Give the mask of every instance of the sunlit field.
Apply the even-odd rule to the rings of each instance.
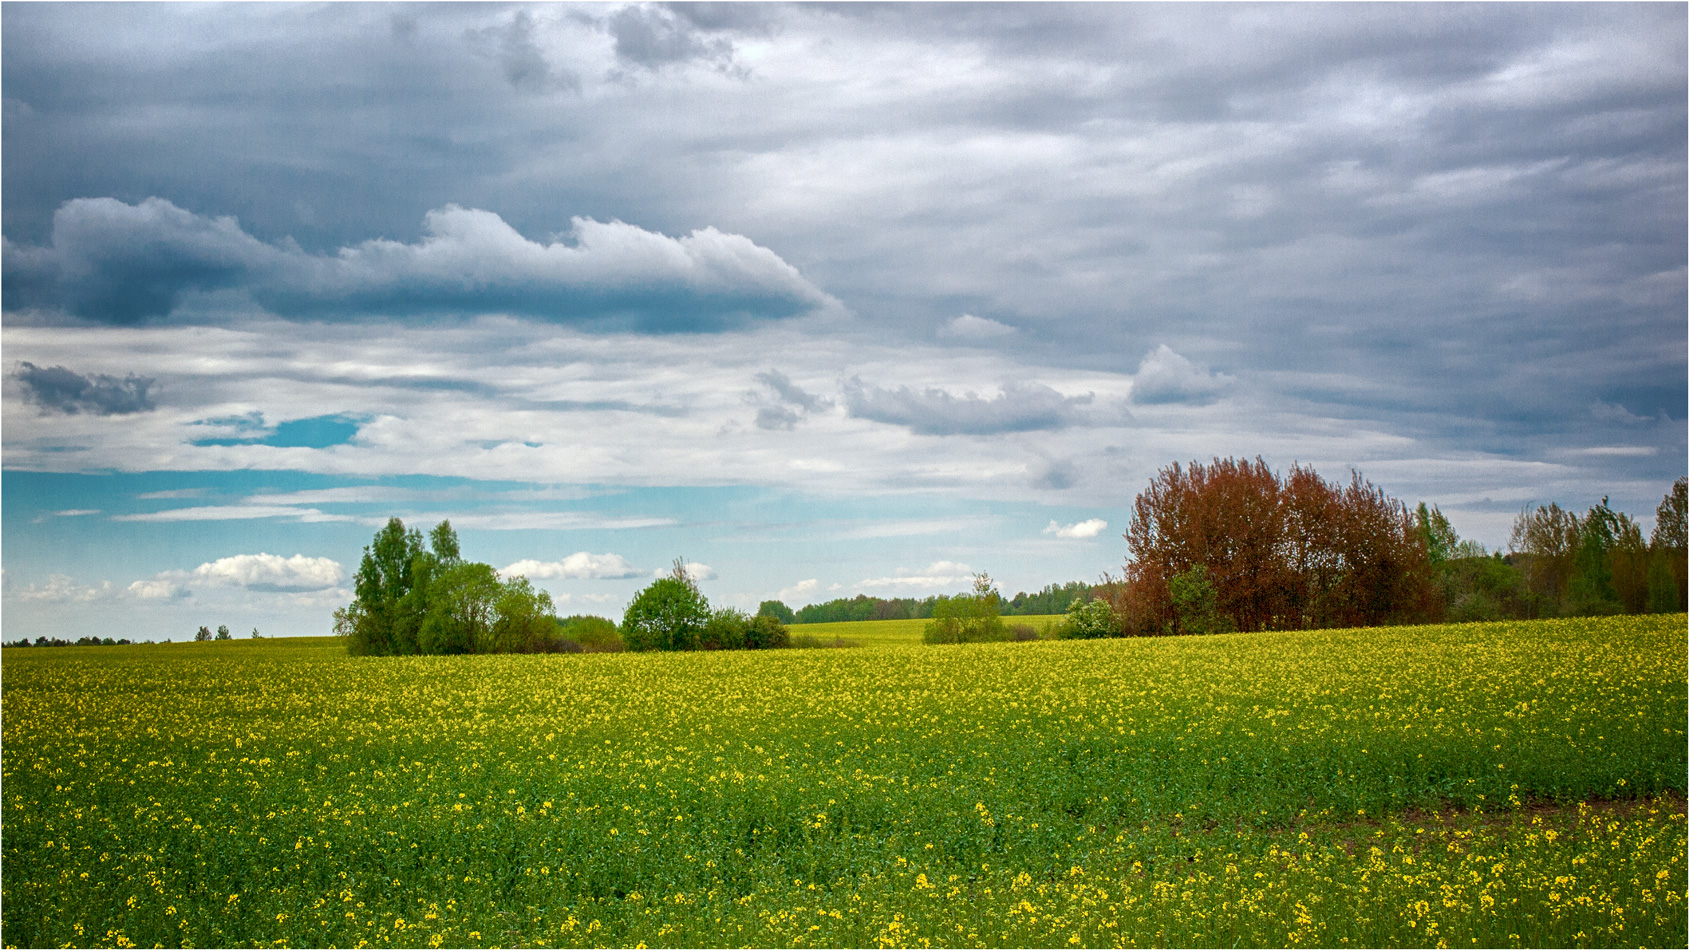
[[[629,945],[917,946],[1267,945],[1580,946],[1685,945],[1686,617],[1675,616],[1162,639],[920,646],[920,624],[795,626],[792,631],[862,641],[863,648],[720,653],[348,658],[332,638],[3,651],[3,938],[5,945]]]

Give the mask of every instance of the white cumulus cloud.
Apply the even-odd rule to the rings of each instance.
[[[1095,518],[1063,526],[1052,519],[1042,533],[1055,535],[1061,538],[1096,538],[1102,530],[1106,529],[1108,525],[1105,520]]]
[[[710,580],[717,578],[717,572],[709,565],[697,562],[688,561],[683,564],[687,575],[695,581]],[[672,572],[672,567],[659,569],[653,572],[653,576],[660,578],[670,576]]]
[[[1178,403],[1206,404],[1216,398],[1233,382],[1231,377],[1211,372],[1162,344],[1143,358],[1133,379],[1132,400],[1139,404]]]
[[[925,590],[952,587],[972,581],[972,569],[968,564],[952,561],[936,561],[924,568],[918,569],[899,569],[895,576],[865,579],[852,586],[859,589],[882,589]]]
[[[818,579],[812,578],[800,581],[790,587],[782,588],[776,595],[776,599],[783,602],[788,600],[805,598],[816,591],[819,586]]]
[[[597,554],[583,551],[577,552],[557,561],[544,562],[532,559],[524,559],[505,567],[500,573],[506,576],[521,575],[535,580],[546,579],[622,579],[642,576],[644,572],[634,566],[621,556],[613,553]]]
[[[287,558],[267,553],[230,556],[202,564],[191,571],[164,571],[148,581],[139,581],[129,587],[136,596],[151,598],[182,595],[168,592],[170,588],[162,585],[239,587],[258,592],[297,592],[322,590],[337,587],[345,577],[345,571],[337,561],[324,557],[310,557],[298,554]]]

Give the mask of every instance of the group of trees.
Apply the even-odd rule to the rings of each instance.
[[[194,641],[231,640],[233,637],[227,625],[219,625],[214,636],[207,626],[201,625],[194,636]],[[254,639],[261,638],[259,630],[255,627],[250,634],[250,638]]]
[[[941,597],[911,598],[880,598],[859,594],[850,598],[841,598],[805,606],[795,611],[778,600],[763,601],[757,614],[771,616],[789,624],[831,623],[876,620],[929,619],[934,617]],[[996,597],[1000,616],[1031,616],[1061,614],[1076,597],[1088,597],[1093,585],[1077,581],[1061,584],[1050,584],[1037,593],[1018,592],[1013,598]]]
[[[562,638],[550,595],[522,576],[502,580],[490,565],[462,559],[458,538],[448,521],[442,521],[430,532],[426,549],[420,531],[405,528],[401,520],[393,517],[366,548],[354,580],[355,598],[351,604],[334,612],[334,632],[347,640],[349,651],[356,655],[390,655],[549,652],[580,648]]]
[[[791,639],[785,623],[771,611],[767,601],[754,617],[732,608],[713,609],[688,572],[682,559],[677,559],[669,576],[658,579],[635,596],[626,609],[621,627],[622,640],[628,650],[649,651],[775,649],[791,647]]]
[[[1506,556],[1461,539],[1439,509],[1421,504],[1413,511],[1354,473],[1347,484],[1327,482],[1310,469],[1296,465],[1282,478],[1258,458],[1165,467],[1136,499],[1126,537],[1130,554],[1126,569],[1073,602],[1065,635],[1150,635],[1365,626],[1395,623],[1675,611],[1685,605],[1687,479],[1679,479],[1660,505],[1651,541],[1644,542],[1637,521],[1601,502],[1581,517],[1551,504],[1520,513]]]
[[[1461,619],[1665,612],[1682,610],[1689,593],[1689,479],[1679,478],[1656,509],[1655,525],[1647,542],[1634,518],[1611,508],[1606,497],[1581,516],[1552,504],[1525,509],[1515,520],[1509,542],[1510,554],[1498,560],[1507,570],[1486,564],[1480,574],[1469,556],[1447,558],[1444,569],[1452,614]]]
[[[54,637],[38,636],[33,642],[26,638],[4,643],[4,647],[50,647],[131,645],[132,641],[126,638],[117,639],[87,635],[72,641]]]
[[[1131,558],[1121,578],[1108,580],[1097,593],[1109,601],[1126,635],[1189,633],[1368,625],[1412,621],[1433,612],[1435,593],[1430,564],[1414,520],[1403,504],[1355,474],[1346,486],[1325,481],[1311,469],[1296,465],[1282,478],[1257,457],[1255,461],[1228,459],[1162,469],[1135,501],[1126,536]]]

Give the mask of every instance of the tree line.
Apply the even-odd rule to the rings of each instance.
[[[1689,480],[1679,478],[1660,504],[1652,537],[1644,543],[1637,521],[1601,502],[1581,517],[1551,504],[1527,509],[1516,518],[1508,554],[1486,552],[1477,543],[1462,541],[1439,509],[1421,504],[1413,511],[1354,472],[1347,483],[1328,482],[1299,464],[1282,477],[1263,462],[1228,458],[1163,468],[1137,497],[1125,536],[1130,556],[1120,576],[1106,576],[1091,597],[1107,605],[1110,631],[1124,636],[1317,628],[1682,610],[1685,600],[1685,495]],[[1102,609],[1079,601],[1072,606],[1098,615]]]
[[[821,603],[807,605],[795,611],[779,600],[762,601],[757,614],[771,616],[790,624],[832,623],[877,620],[931,619],[942,597],[908,598],[880,598],[859,594],[849,598],[839,598]],[[1000,616],[1036,616],[1062,614],[1076,597],[1088,597],[1094,585],[1079,581],[1052,583],[1035,593],[1019,592],[1012,598],[997,597]]]

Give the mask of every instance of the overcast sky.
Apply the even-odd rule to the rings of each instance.
[[[677,556],[695,562],[715,603],[951,593],[985,569],[1010,593],[1119,569],[1132,499],[1163,465],[1241,454],[1346,480],[1352,468],[1408,504],[1437,503],[1463,535],[1500,548],[1521,505],[1552,501],[1582,511],[1605,495],[1645,523],[1686,460],[1686,8],[1683,4],[983,5],[9,4],[3,6],[4,635],[190,636],[200,623],[275,634],[325,633],[370,535],[388,516],[458,525],[466,556],[534,578],[569,612],[609,614]]]

